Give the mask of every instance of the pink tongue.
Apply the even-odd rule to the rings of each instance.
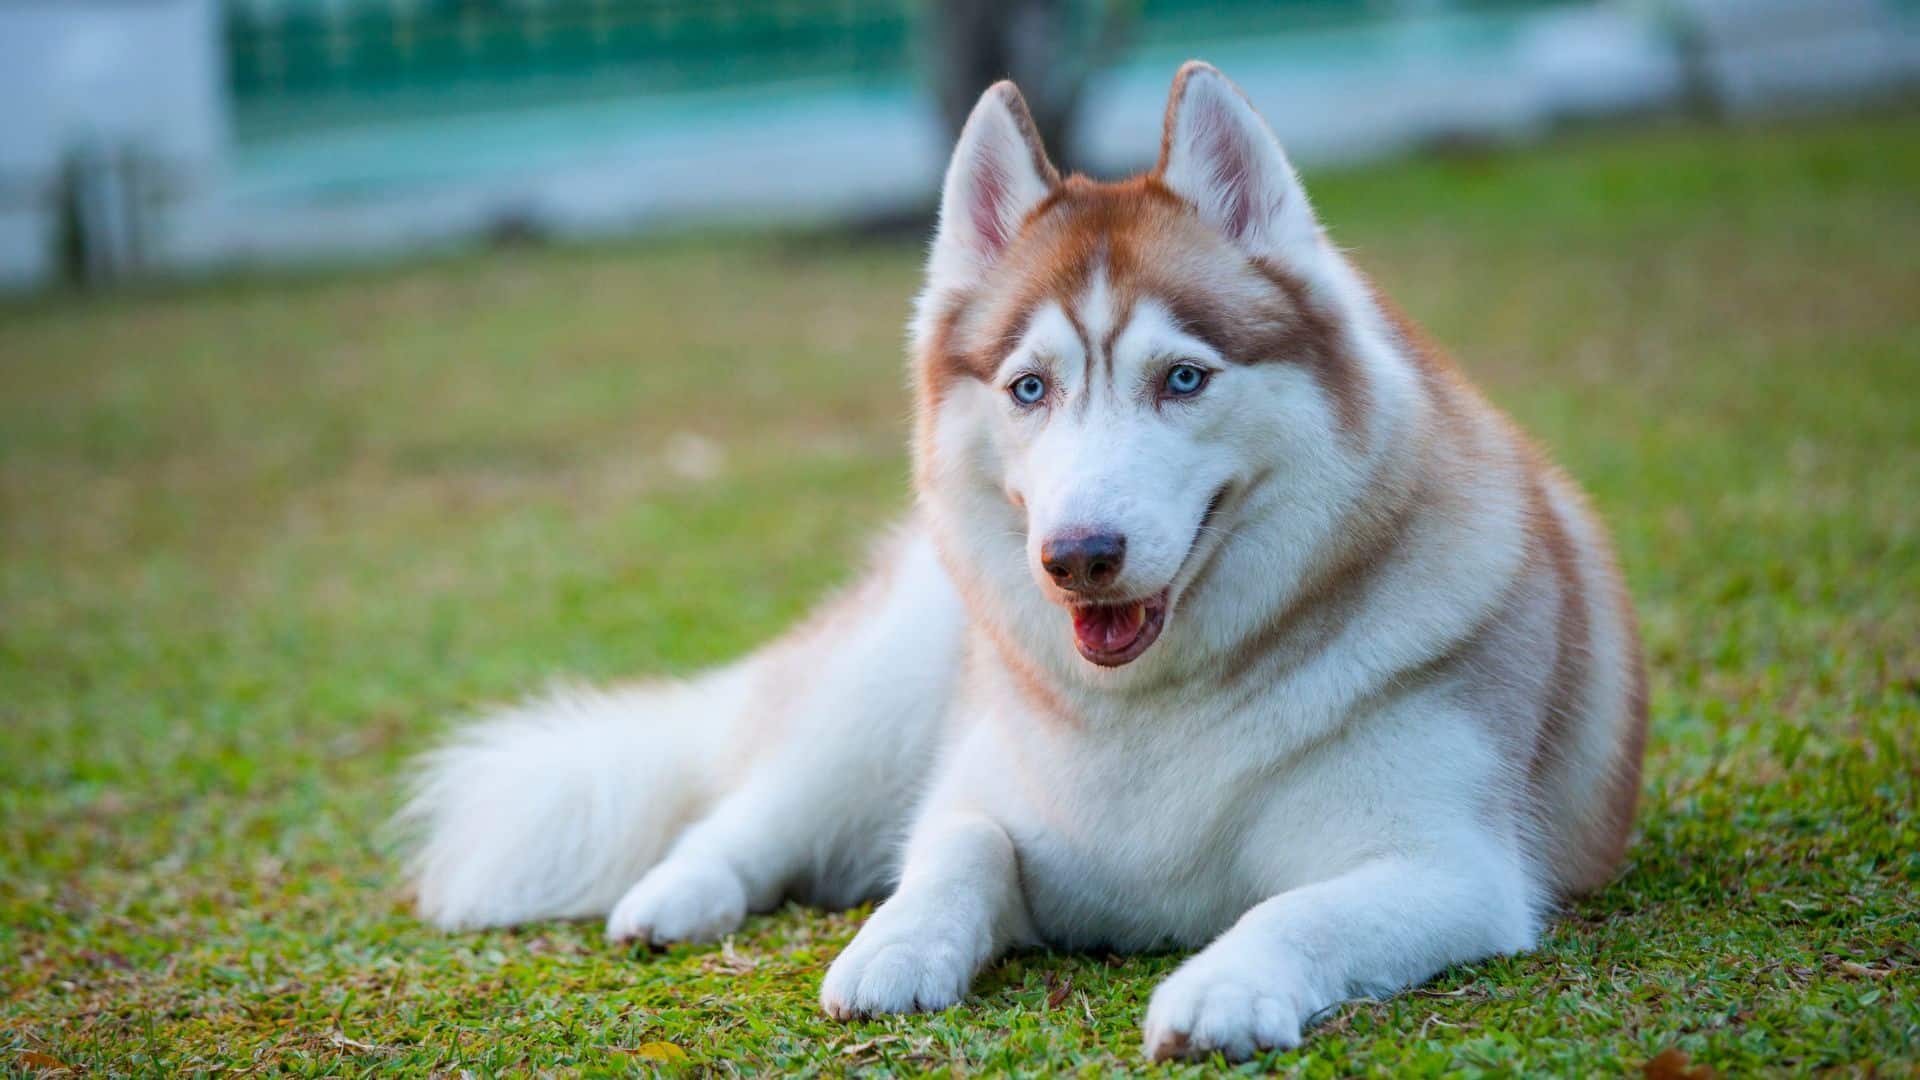
[[[1075,608],[1072,613],[1075,634],[1080,644],[1089,651],[1105,654],[1123,651],[1139,637],[1145,622],[1143,604],[1109,606],[1092,606]]]

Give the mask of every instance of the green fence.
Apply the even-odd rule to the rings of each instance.
[[[737,0],[709,3],[702,0],[228,0],[225,28],[232,93],[243,126],[263,114],[293,119],[347,118],[373,110],[428,109],[624,93],[642,93],[783,81],[880,77],[907,69],[911,12],[898,0]]]
[[[914,0],[223,0],[229,73],[241,134],[313,122],[349,122],[408,112],[775,83],[812,83],[841,86],[896,82],[912,77],[920,8]],[[1341,21],[1391,18],[1411,12],[1539,5],[1553,0],[1092,0],[1078,0],[1079,15],[1090,20],[1118,16],[1131,21],[1127,37],[1144,43],[1252,36]]]

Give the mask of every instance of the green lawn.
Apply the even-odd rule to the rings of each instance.
[[[458,713],[568,675],[599,679],[699,667],[768,637],[841,576],[871,530],[904,506],[902,326],[916,279],[916,249],[734,238],[588,250],[515,252],[348,275],[228,282],[0,307],[0,1072],[356,1074],[397,1068],[510,1072],[1140,1070],[1137,1025],[1151,988],[1179,959],[1021,955],[989,971],[967,1004],[941,1015],[839,1026],[813,1005],[820,974],[863,916],[788,911],[755,920],[727,946],[645,955],[604,945],[594,924],[444,936],[411,920],[382,833],[403,763]],[[1464,967],[1394,1001],[1341,1008],[1300,1051],[1253,1064],[1304,1075],[1633,1071],[1668,1047],[1722,1071],[1920,1070],[1920,249],[1920,113],[1909,110],[1838,122],[1575,136],[1529,151],[1308,177],[1335,233],[1594,493],[1615,529],[1644,622],[1652,669],[1654,729],[1638,836],[1618,882],[1575,907],[1534,954]]]

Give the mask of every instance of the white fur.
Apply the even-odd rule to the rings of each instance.
[[[822,654],[806,636],[775,644],[742,663],[694,681],[608,693],[561,692],[471,725],[426,759],[400,823],[414,839],[410,871],[420,913],[449,930],[553,918],[607,915],[609,937],[653,941],[710,940],[734,929],[749,910],[768,910],[790,893],[831,905],[848,905],[882,891],[893,879],[896,843],[936,747],[957,667],[962,618],[958,599],[925,536],[903,533],[879,561],[886,588],[854,589],[835,648]]]
[[[728,718],[738,714],[745,694],[741,670],[729,669],[693,683],[603,692],[565,688],[461,730],[455,739],[426,759],[401,824],[418,837],[411,869],[418,909],[434,923],[452,929],[602,913],[660,854],[718,782],[707,770],[728,737]]]
[[[1103,270],[1079,297],[1042,306],[992,379],[956,381],[921,420],[918,510],[867,581],[812,624],[738,665],[684,686],[548,699],[471,729],[431,760],[408,816],[423,836],[413,870],[424,915],[450,928],[609,912],[608,935],[656,942],[715,939],[788,895],[839,905],[894,890],[824,977],[820,1001],[836,1018],[952,1006],[991,960],[1012,945],[1200,948],[1153,993],[1143,1047],[1151,1057],[1295,1046],[1315,1016],[1353,996],[1390,994],[1455,963],[1531,946],[1555,889],[1554,850],[1522,807],[1524,763],[1487,711],[1513,688],[1456,656],[1503,606],[1531,595],[1523,452],[1500,424],[1483,416],[1448,428],[1357,273],[1325,241],[1273,136],[1223,76],[1198,68],[1183,81],[1165,178],[1202,216],[1250,253],[1284,262],[1335,315],[1368,389],[1364,438],[1341,432],[1336,404],[1300,365],[1229,363],[1149,296],[1121,312]],[[956,153],[915,331],[924,343],[942,306],[990,274],[1010,225],[1051,183],[1001,87],[982,98]],[[1163,638],[1132,664],[1109,671],[1081,659],[1037,555],[1046,536],[1086,527],[1123,531],[1130,541],[1119,592],[1172,597]],[[1599,662],[1546,827],[1569,836],[1597,813],[1599,785],[1618,756],[1629,628],[1598,599],[1609,575],[1603,537],[1572,527]],[[1391,548],[1370,555],[1368,589],[1325,610],[1298,602],[1333,567],[1361,525],[1397,506],[1406,519]],[[1155,405],[1151,391],[1174,361],[1204,365],[1214,380],[1191,404]],[[1019,409],[1002,388],[1027,370],[1045,375],[1055,395],[1044,409]],[[1290,611],[1303,621],[1243,664],[1230,659]],[[1564,517],[1578,512],[1555,479],[1550,501]],[[1225,492],[1217,522],[1202,521],[1214,493]],[[1005,199],[976,198],[982,174]]]

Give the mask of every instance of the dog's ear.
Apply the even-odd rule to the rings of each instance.
[[[1304,190],[1270,128],[1234,84],[1210,64],[1190,60],[1176,75],[1167,107],[1160,158],[1154,173],[1168,188],[1192,204],[1202,217],[1255,256],[1294,262],[1312,258],[1319,248],[1320,232]]]
[[[937,291],[966,286],[997,261],[1029,213],[1060,181],[1042,145],[1025,102],[1014,83],[1002,81],[987,89],[976,104],[959,138],[945,178],[930,271],[931,284]]]

